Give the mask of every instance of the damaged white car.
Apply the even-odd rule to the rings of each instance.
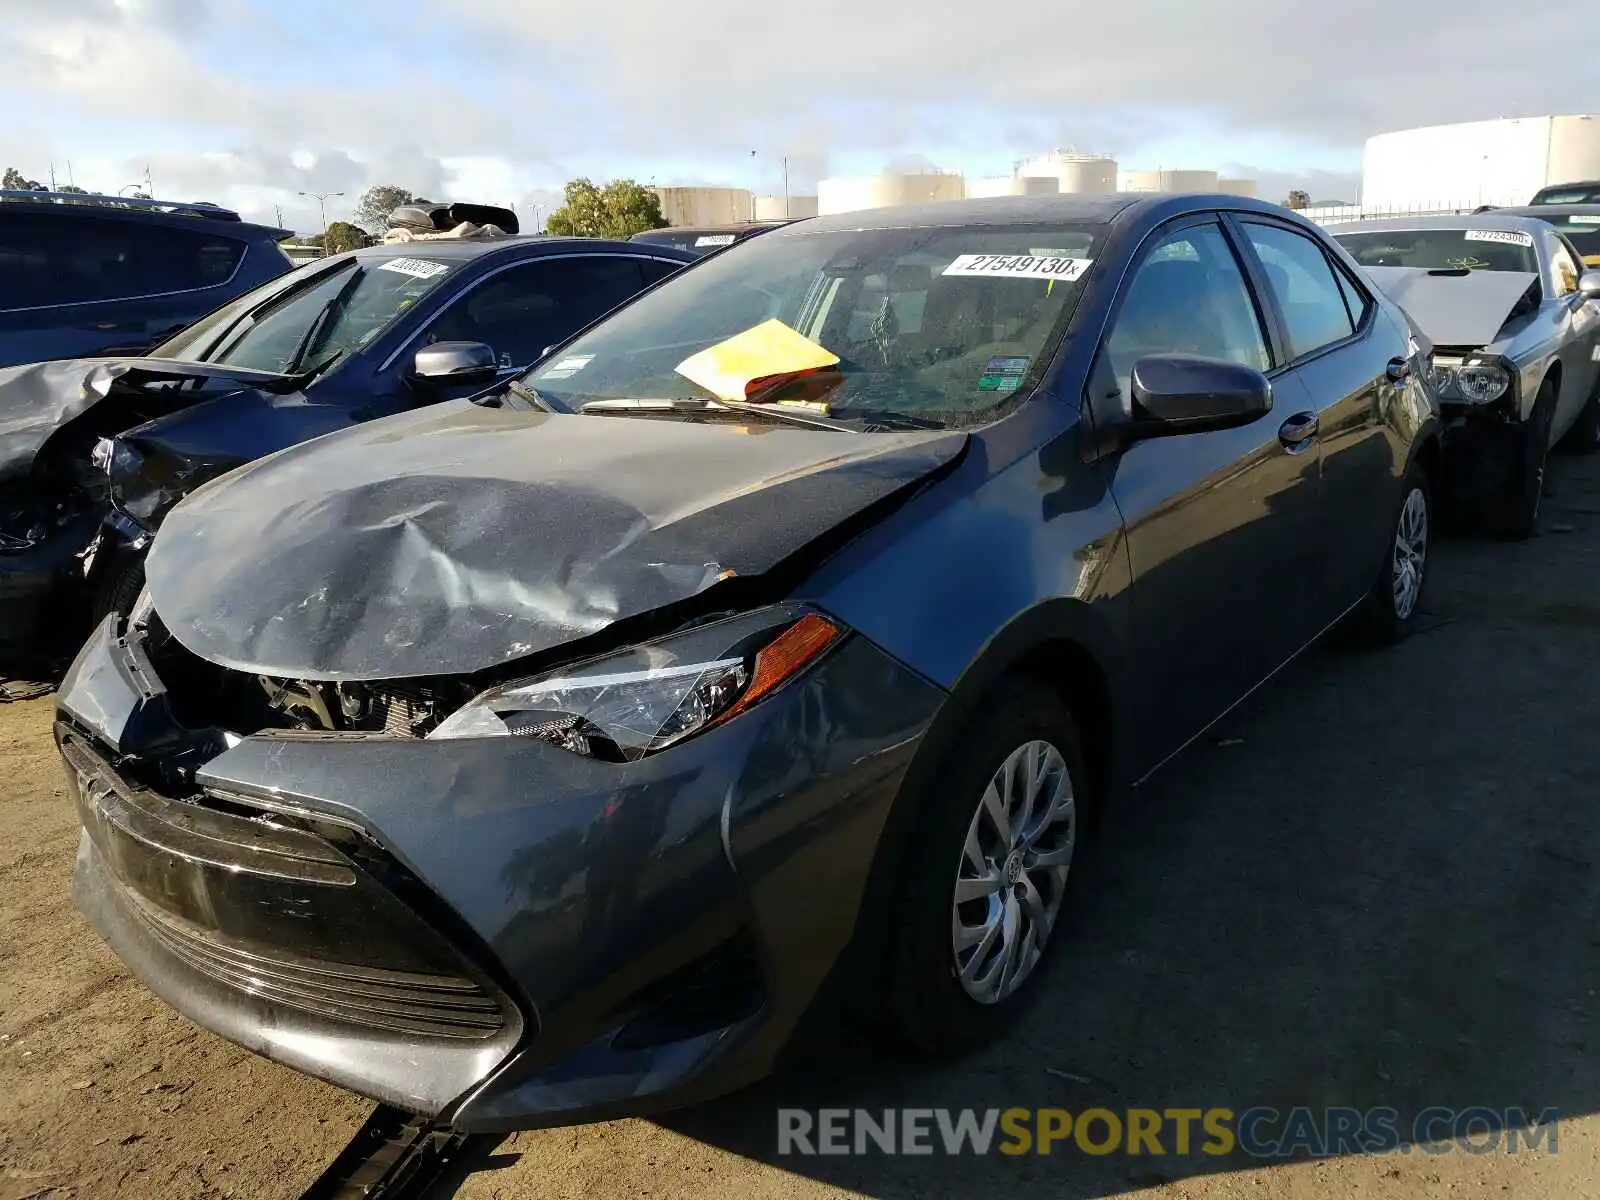
[[[1536,529],[1548,450],[1558,443],[1583,453],[1600,449],[1600,271],[1584,270],[1582,257],[1562,233],[1542,219],[1487,213],[1340,224],[1329,229],[1379,287],[1402,306],[1434,345],[1433,368],[1447,427],[1447,491],[1497,532],[1516,538],[1529,537]]]

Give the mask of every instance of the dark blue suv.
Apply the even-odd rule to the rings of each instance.
[[[244,222],[237,213],[209,204],[127,199],[83,194],[0,190],[0,367],[51,359],[142,353],[227,301],[286,272],[292,265],[277,243],[291,232]]]

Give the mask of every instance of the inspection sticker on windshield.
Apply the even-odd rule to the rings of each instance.
[[[994,356],[988,362],[978,382],[979,390],[1007,392],[1015,390],[1021,383],[1031,361],[1030,356]]]
[[[1056,279],[1071,281],[1080,278],[1093,263],[1091,259],[1046,255],[967,254],[959,256],[940,273],[944,276],[998,276],[1011,278]]]
[[[1600,215],[1589,215],[1580,214],[1576,215],[1570,215],[1566,218],[1569,224],[1600,225]]]
[[[411,258],[396,258],[381,263],[377,269],[399,273],[420,279],[430,279],[446,272],[449,268],[446,264]]]
[[[716,235],[704,235],[697,238],[694,244],[696,247],[707,246],[724,246],[733,244],[736,235],[730,234],[718,234]]]
[[[568,378],[579,372],[593,359],[594,355],[582,355],[568,356],[560,360],[538,377],[542,380],[558,380]]]
[[[1464,240],[1470,241],[1500,243],[1531,247],[1533,243],[1533,236],[1528,232],[1500,230],[1477,230],[1469,229],[1465,231]]]

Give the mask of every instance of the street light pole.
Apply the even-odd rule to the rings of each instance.
[[[783,172],[784,202],[785,219],[789,219],[791,215],[790,210],[790,203],[789,180],[787,162],[787,155],[782,158]]]
[[[328,225],[326,217],[325,203],[328,198],[342,197],[345,193],[341,192],[322,193],[301,191],[297,194],[303,197],[316,197],[319,201],[319,212],[322,225],[322,256],[327,257],[329,253],[328,240]]]
[[[749,219],[754,221],[756,213],[756,191],[753,187],[751,191],[751,204],[750,208]],[[753,165],[757,157],[757,151],[753,148],[749,153]],[[759,175],[756,175],[756,181],[758,187],[759,185]]]

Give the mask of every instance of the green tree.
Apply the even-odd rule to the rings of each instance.
[[[416,198],[407,190],[396,185],[375,185],[367,190],[356,203],[354,211],[354,222],[372,236],[382,236],[388,228],[389,218],[397,208],[418,202]]]
[[[668,223],[662,215],[659,198],[655,191],[632,180],[614,180],[601,187],[585,177],[568,182],[564,190],[565,204],[551,212],[545,223],[546,232],[562,236],[598,237],[624,239],[642,231],[665,227]]]
[[[70,184],[66,185],[61,185],[57,190],[62,193],[79,194],[88,194],[86,189]]]
[[[328,228],[325,241],[321,239],[328,254],[335,254],[372,245],[372,238],[363,230],[356,225],[346,221],[335,221]]]
[[[38,181],[29,179],[24,176],[14,167],[7,167],[0,181],[0,186],[7,190],[44,190],[44,185]]]
[[[1300,189],[1293,189],[1288,194],[1287,198],[1283,201],[1283,205],[1288,208],[1298,210],[1304,209],[1310,206],[1311,200],[1309,193]]]

